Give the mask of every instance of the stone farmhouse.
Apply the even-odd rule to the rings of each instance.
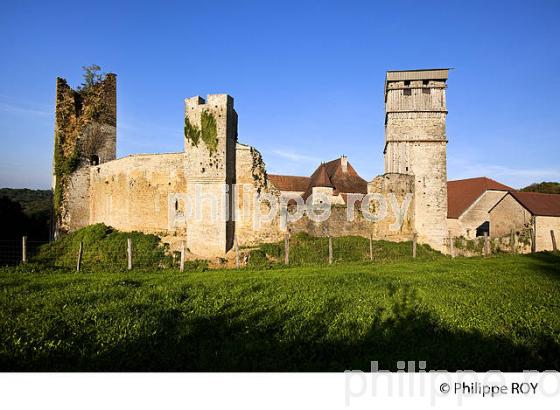
[[[368,182],[359,176],[345,156],[319,165],[311,176],[268,175],[261,155],[257,149],[239,142],[237,130],[238,118],[231,95],[213,94],[203,98],[197,96],[185,99],[184,151],[173,153],[132,155],[116,158],[116,127],[117,121],[116,74],[107,74],[104,79],[86,89],[73,90],[62,77],[57,79],[53,173],[54,206],[56,218],[55,237],[94,223],[104,223],[124,231],[138,231],[157,234],[173,248],[184,241],[191,254],[203,257],[224,256],[234,245],[249,246],[282,239],[288,233],[306,232],[313,235],[358,235],[396,241],[410,240],[415,233],[419,241],[445,252],[450,235],[472,238],[485,229],[484,222],[492,223],[488,212],[493,206],[494,219],[509,200],[498,204],[511,188],[486,178],[448,182],[446,160],[446,94],[448,69],[387,71],[385,82],[385,173]],[[331,213],[329,219],[318,222],[305,213],[302,218],[293,221],[281,213],[263,222],[256,215],[265,214],[281,204],[293,205],[299,198],[314,206],[329,198]],[[368,194],[394,198],[395,213],[388,213],[386,218],[373,222],[365,217],[363,203],[350,199]],[[257,195],[269,197],[267,202],[253,201]],[[348,210],[354,210],[352,220],[348,219]],[[201,204],[194,211],[191,206]]]
[[[557,240],[560,233],[560,195],[529,192],[510,191],[489,210],[490,236],[501,237],[514,233],[518,233],[528,228],[532,229],[535,237],[533,251],[551,251],[559,245],[552,242]]]
[[[482,236],[485,232],[489,234],[489,210],[501,200],[512,188],[486,177],[465,179],[447,182],[448,207],[447,222],[450,233],[452,237],[463,237],[467,239],[473,239],[477,237]]]

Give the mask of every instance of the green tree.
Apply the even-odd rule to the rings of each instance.
[[[534,183],[520,190],[522,191],[527,192],[535,192],[555,194],[560,194],[560,183],[556,182],[543,182],[539,183]]]
[[[104,79],[105,75],[106,74],[101,71],[101,67],[95,64],[87,66],[82,66],[82,70],[84,71],[83,75],[84,81],[79,88],[80,91],[86,90],[90,88],[96,84]]]

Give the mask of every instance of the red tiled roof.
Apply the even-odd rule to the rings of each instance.
[[[310,177],[301,176],[297,176],[279,175],[267,174],[270,181],[275,187],[281,191],[289,191],[304,192],[309,185],[310,181]]]
[[[479,178],[462,179],[464,180],[447,181],[448,210],[447,217],[450,218],[457,218],[479,198],[486,190],[510,191],[514,189],[487,177],[477,177]]]
[[[317,186],[332,186],[334,195],[345,193],[358,193],[367,194],[367,182],[359,176],[349,162],[347,162],[347,168],[345,173],[342,166],[342,159],[339,158],[320,165],[311,176],[311,181],[302,197],[305,199],[311,195],[313,187]],[[327,177],[330,184],[326,185],[325,176]]]
[[[327,187],[334,188],[334,187],[329,177],[327,174],[324,164],[321,164],[320,166],[312,176],[311,175],[312,186],[317,187]]]
[[[533,215],[538,216],[549,216],[560,217],[560,194],[552,194],[529,192],[525,192],[511,191],[510,194],[524,207]]]

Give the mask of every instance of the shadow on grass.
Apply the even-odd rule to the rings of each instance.
[[[419,307],[414,292],[407,288],[388,287],[393,301],[390,309],[378,308],[367,331],[359,337],[353,337],[352,323],[343,331],[338,327],[336,338],[328,330],[342,308],[335,302],[327,303],[319,313],[308,319],[298,332],[285,332],[285,323],[295,318],[286,313],[272,317],[270,312],[257,310],[249,314],[229,304],[220,315],[190,319],[186,319],[181,308],[160,312],[156,325],[145,333],[151,335],[123,342],[106,351],[95,343],[95,334],[85,333],[74,339],[72,349],[57,349],[46,355],[37,354],[17,358],[0,355],[0,366],[3,370],[68,371],[320,371],[369,370],[371,361],[378,361],[380,369],[396,370],[397,361],[427,361],[427,370],[472,370],[481,371],[560,370],[560,345],[547,335],[531,335],[526,345],[516,345],[507,337],[485,336],[480,333],[449,329],[440,325],[433,315]],[[58,328],[63,331],[63,322]],[[70,334],[62,336],[72,339]]]
[[[532,266],[537,272],[537,270],[546,275],[558,280],[560,280],[560,252],[542,252],[524,255],[524,257],[529,258],[533,262]]]

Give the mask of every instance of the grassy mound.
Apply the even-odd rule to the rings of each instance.
[[[305,233],[297,233],[290,238],[290,265],[312,265],[329,263],[328,237],[313,237]],[[370,257],[369,239],[356,236],[346,236],[332,238],[333,258],[333,263],[369,261]],[[255,268],[268,268],[284,264],[285,241],[280,242],[264,244],[249,253],[249,266]],[[373,241],[373,262],[407,261],[412,259],[412,242],[402,242],[398,243],[380,240],[381,241]],[[434,260],[446,257],[426,245],[417,245],[417,260]]]
[[[98,269],[111,270],[125,270],[127,266],[127,239],[131,237],[133,252],[133,267],[149,268],[172,267],[173,258],[167,255],[167,245],[160,242],[160,238],[154,235],[137,232],[121,232],[103,224],[96,224],[81,229],[67,235],[56,241],[43,246],[39,250],[38,254],[32,258],[31,262],[55,267],[72,268],[76,266],[80,243],[83,242],[83,249],[82,266],[84,270],[94,270]]]

